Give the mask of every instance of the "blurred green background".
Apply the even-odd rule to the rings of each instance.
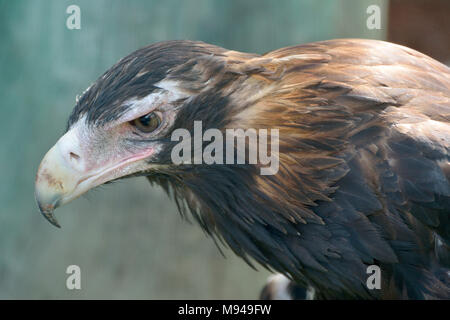
[[[220,254],[214,244],[199,228],[180,219],[174,204],[157,188],[151,187],[144,178],[128,180],[98,189],[57,211],[57,216],[63,228],[59,230],[53,227],[39,215],[34,200],[34,177],[41,158],[65,130],[66,122],[78,94],[120,58],[141,47],[157,41],[176,39],[201,40],[235,50],[260,53],[286,46],[313,41],[342,37],[385,38],[387,1],[336,0],[269,0],[121,1],[1,0],[0,5],[0,72],[0,169],[0,299],[69,299],[73,298],[100,299],[252,299],[257,297],[269,273],[264,270],[256,272],[226,249],[226,260]],[[81,267],[81,290],[66,290],[66,267],[73,264]],[[73,3],[81,8],[81,30],[66,29],[66,8]],[[367,7],[373,4],[380,5],[382,30],[366,29]]]

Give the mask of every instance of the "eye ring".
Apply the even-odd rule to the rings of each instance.
[[[154,112],[151,112],[147,114],[130,122],[130,124],[137,128],[140,131],[145,133],[149,133],[154,131],[160,127],[162,121],[161,120],[161,116]]]

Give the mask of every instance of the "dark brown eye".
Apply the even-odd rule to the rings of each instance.
[[[131,120],[131,124],[137,128],[139,130],[143,132],[148,133],[155,131],[160,125],[161,124],[161,120],[160,116],[153,112],[146,115],[132,121]]]

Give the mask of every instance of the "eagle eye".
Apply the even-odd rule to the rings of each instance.
[[[140,131],[145,133],[149,133],[155,131],[160,125],[161,124],[161,120],[160,116],[153,112],[131,121],[132,122],[130,123]]]

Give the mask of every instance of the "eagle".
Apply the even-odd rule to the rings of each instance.
[[[53,211],[99,185],[130,177],[144,176],[153,184],[160,185],[175,202],[182,216],[193,218],[220,248],[227,247],[253,267],[258,265],[283,275],[298,292],[314,292],[314,299],[450,299],[450,69],[443,64],[410,48],[383,41],[359,39],[336,39],[283,48],[260,55],[229,50],[203,42],[180,40],[155,43],[138,50],[123,58],[102,75],[79,96],[68,121],[66,132],[43,158],[36,176],[35,195],[40,211],[48,221],[58,227]],[[185,161],[173,162],[173,151],[180,142],[172,138],[178,128],[195,135],[195,122],[201,122],[202,132],[211,129],[222,134],[229,129],[277,130],[277,148],[272,148],[273,140],[266,138],[267,146],[278,160],[278,169],[272,174],[261,174],[264,163],[237,159],[237,146],[231,163],[189,161],[196,155],[182,152]],[[380,271],[380,287],[371,289],[368,285],[368,266],[377,266]],[[252,144],[246,143],[243,150],[250,155]],[[209,142],[205,138],[196,148],[205,148]]]

